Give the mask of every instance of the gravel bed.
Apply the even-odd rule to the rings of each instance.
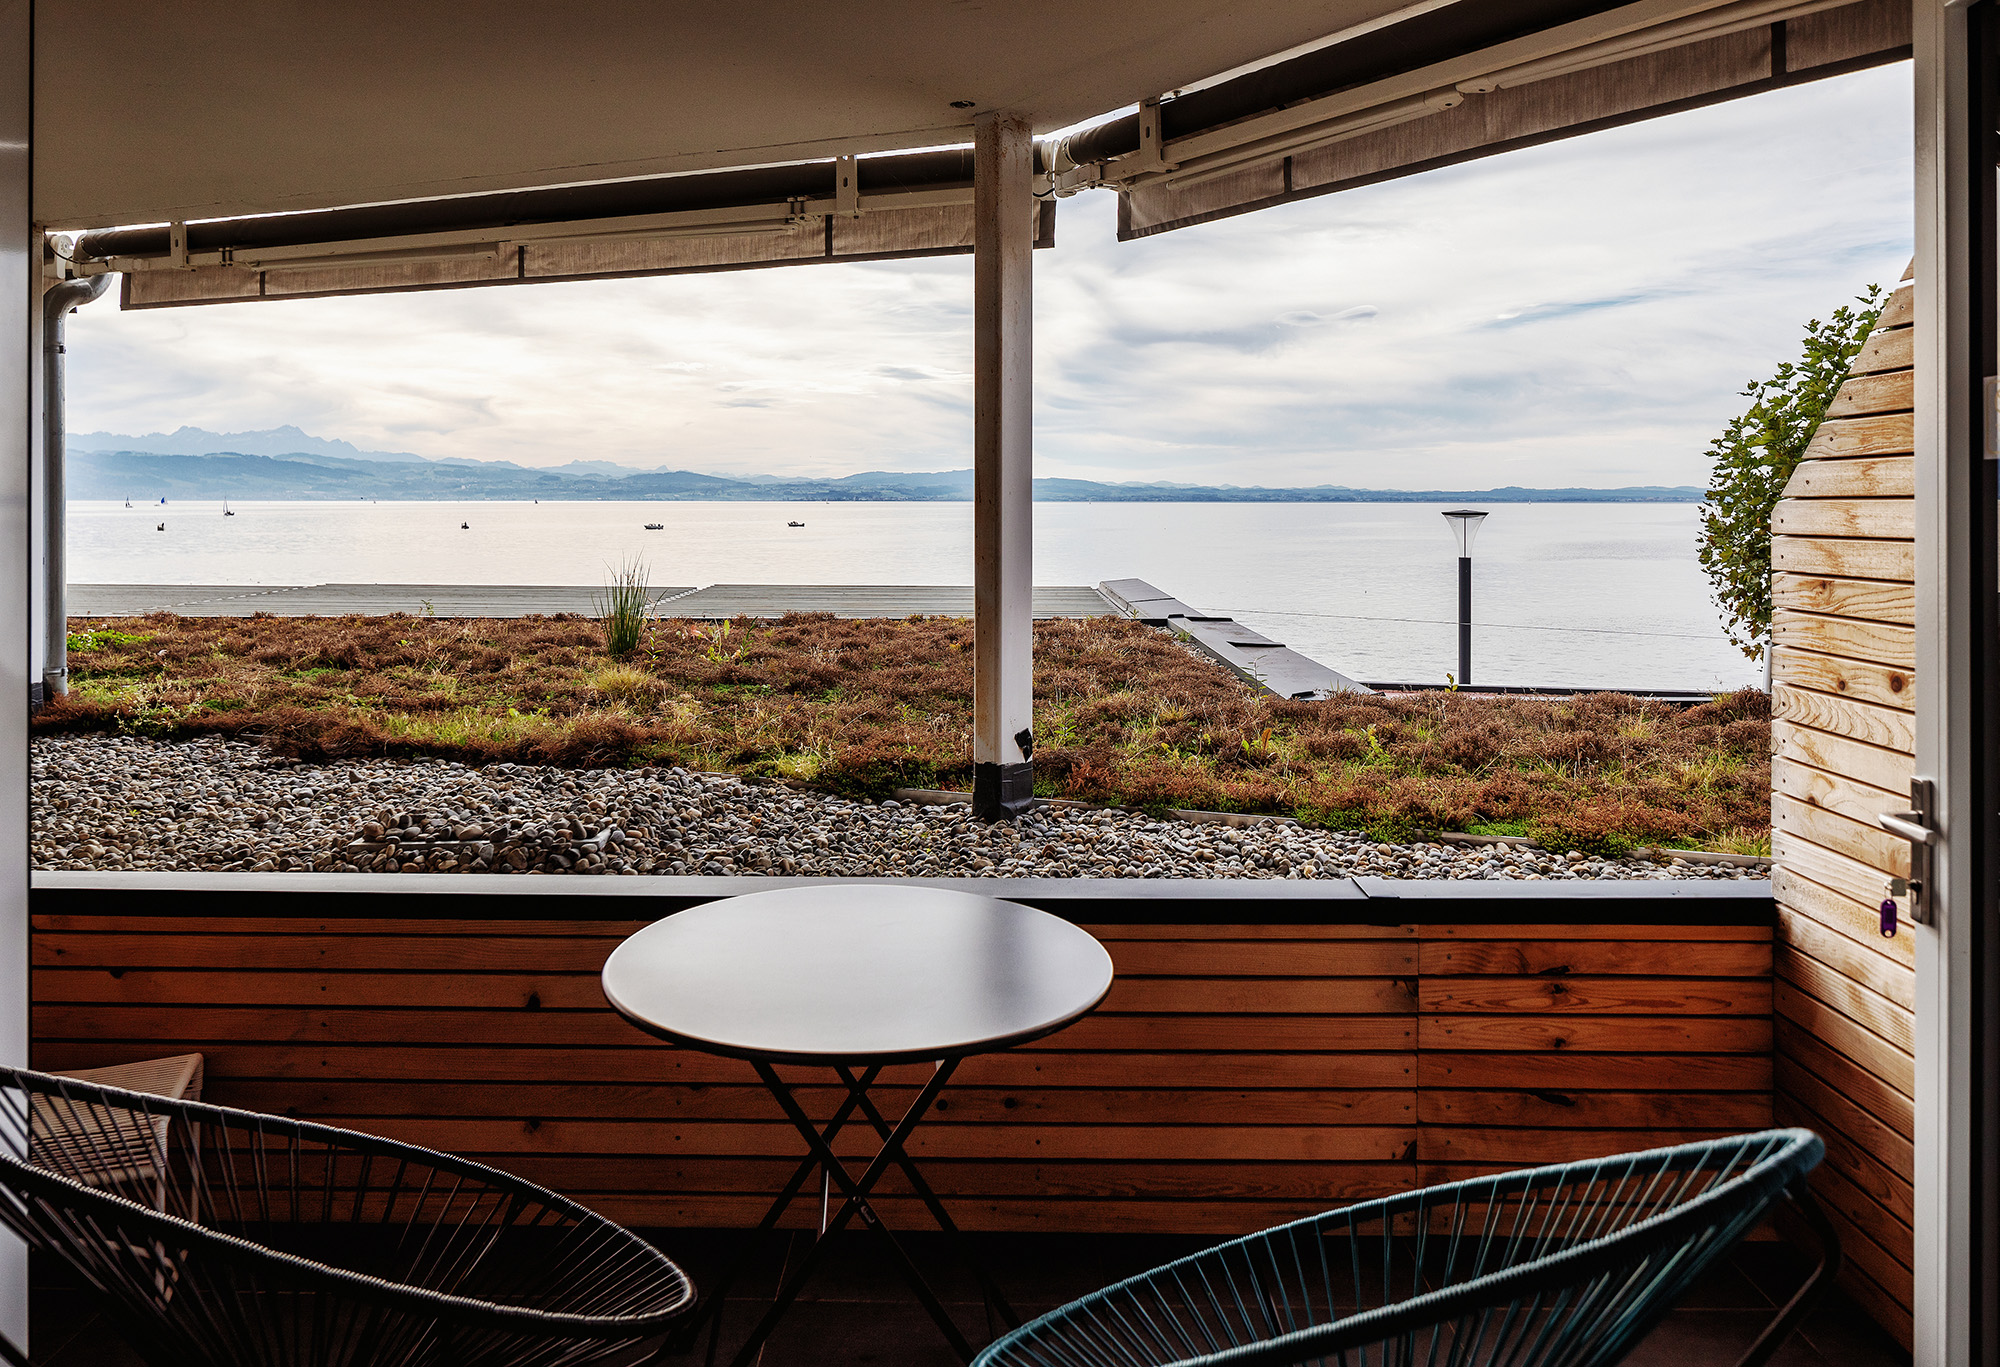
[[[1633,859],[1615,861],[1521,847],[1378,843],[1359,833],[1322,831],[1280,821],[1237,827],[1070,808],[1044,808],[1013,823],[976,823],[965,806],[858,802],[679,769],[577,770],[504,764],[476,768],[445,761],[297,763],[240,742],[64,736],[33,741],[33,861],[38,869],[1045,877],[1564,879],[1761,878],[1762,868]]]

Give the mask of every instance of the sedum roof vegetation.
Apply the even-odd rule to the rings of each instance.
[[[966,789],[971,777],[972,623],[959,618],[843,620],[803,613],[769,621],[651,621],[634,651],[612,658],[600,623],[578,615],[493,621],[418,617],[192,618],[161,615],[78,624],[71,643],[72,692],[37,715],[36,731],[251,738],[302,760],[393,755],[596,767],[658,764],[768,776],[818,790],[878,798],[901,786]],[[1263,696],[1162,632],[1122,618],[1037,622],[1035,782],[1038,794],[1148,807],[1270,812],[1401,841],[1436,829],[1531,835],[1550,847],[1616,855],[1635,845],[1665,844],[1755,853],[1768,851],[1769,711],[1765,694],[1751,689],[1688,708],[1608,692],[1563,699],[1436,692],[1294,701]]]

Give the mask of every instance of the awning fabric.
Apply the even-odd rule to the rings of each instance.
[[[124,272],[123,307],[141,308],[716,271],[969,253],[973,242],[971,155],[952,149],[379,206],[84,234],[74,250],[90,269]],[[1052,198],[1038,203],[1037,245],[1053,246],[1056,205]]]
[[[605,278],[683,274],[829,262],[897,259],[970,253],[974,237],[970,204],[879,210],[848,218],[831,216],[766,233],[500,244],[490,251],[424,261],[370,262],[281,269],[229,266],[127,272],[123,277],[122,308],[140,309],[268,299],[286,299]],[[1054,246],[1055,204],[1042,204],[1037,246]]]

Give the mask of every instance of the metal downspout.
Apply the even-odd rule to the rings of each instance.
[[[106,274],[63,281],[44,294],[44,433],[45,647],[39,700],[45,702],[67,694],[67,658],[65,432],[65,316],[75,308],[101,297],[113,278]]]

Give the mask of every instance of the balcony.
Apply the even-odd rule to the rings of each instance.
[[[960,1223],[980,1237],[1009,1294],[1038,1311],[1192,1248],[1345,1203],[1472,1175],[1726,1135],[1785,1122],[1773,1068],[1800,1068],[1774,1040],[1776,978],[1771,894],[1766,884],[1430,884],[1359,881],[1260,884],[1015,880],[996,890],[1085,926],[1109,948],[1118,977],[1099,1011],[1041,1042],[968,1060],[909,1148]],[[797,1164],[804,1147],[747,1064],[669,1047],[638,1032],[605,1004],[597,975],[610,950],[645,923],[694,904],[785,879],[430,879],[408,876],[42,874],[33,896],[33,1065],[69,1070],[195,1050],[208,1056],[207,1101],[338,1124],[475,1157],[542,1183],[656,1237],[700,1282]],[[763,1361],[930,1363],[952,1355],[858,1233],[766,1351]],[[1733,1361],[1800,1270],[1779,1229],[1751,1243],[1687,1303],[1635,1361]],[[1829,1136],[1827,1201],[1861,1275],[1895,1284],[1874,1206],[1849,1198],[1876,1161]],[[1829,1307],[1782,1361],[1884,1363],[1907,1359],[1852,1295]],[[114,1361],[57,1275],[45,1272],[36,1332],[47,1362]],[[876,1203],[892,1228],[921,1228],[923,1208],[893,1176]],[[800,1099],[823,1118],[842,1092],[800,1072]],[[885,1075],[891,1108],[929,1072],[916,1066]],[[800,1202],[789,1239],[810,1240],[819,1203]],[[954,1306],[975,1344],[988,1337],[980,1305]],[[54,1322],[81,1326],[67,1348]]]

